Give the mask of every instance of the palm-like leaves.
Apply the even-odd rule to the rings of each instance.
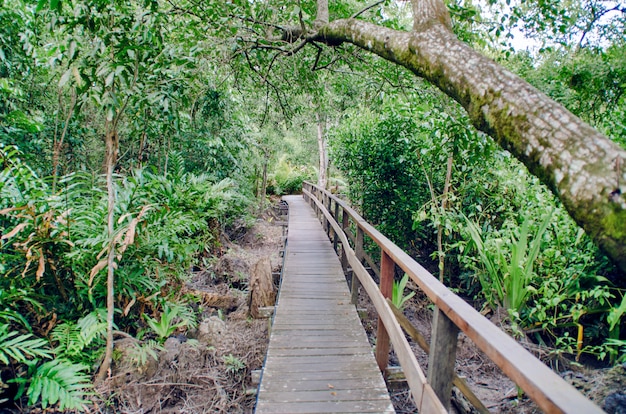
[[[49,350],[47,341],[34,337],[31,333],[24,334],[14,331],[10,331],[9,325],[5,324],[0,324],[0,362],[8,366],[11,360],[18,363],[24,363],[34,358],[51,358],[51,351]]]
[[[479,280],[490,302],[499,304],[508,310],[518,312],[524,307],[528,292],[528,287],[534,274],[534,263],[539,254],[543,236],[548,226],[552,212],[546,215],[529,243],[530,220],[525,220],[519,230],[519,236],[511,235],[510,241],[506,242],[500,238],[491,246],[486,246],[481,229],[470,218],[465,217],[467,229],[475,245],[485,272],[479,272]]]
[[[50,361],[46,362],[37,368],[33,375],[27,392],[29,405],[33,405],[40,401],[43,409],[58,404],[58,408],[62,411],[66,409],[84,411],[89,401],[85,399],[88,389],[92,388],[90,377],[83,372],[88,368],[79,364],[74,364],[66,360],[60,359]]]

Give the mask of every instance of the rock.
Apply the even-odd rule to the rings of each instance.
[[[164,349],[159,356],[159,361],[161,364],[166,363],[170,363],[176,359],[180,353],[180,349],[181,341],[177,337],[173,336],[167,339],[163,345]]]
[[[226,323],[216,316],[211,316],[211,317],[202,321],[199,326],[198,331],[197,337],[198,341],[207,343],[211,344],[217,342],[218,338],[223,334],[226,328]]]
[[[609,414],[626,414],[626,394],[621,392],[616,392],[607,396],[605,400],[603,409]]]
[[[217,276],[218,280],[229,281],[248,274],[249,267],[245,260],[230,254],[226,254],[220,258],[214,269],[215,276]]]

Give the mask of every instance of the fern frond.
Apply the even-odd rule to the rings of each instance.
[[[20,363],[25,363],[31,358],[41,357],[42,358],[51,358],[52,354],[48,347],[48,343],[43,339],[34,337],[32,334],[27,334],[19,335],[18,331],[9,332],[9,325],[5,324],[0,324],[0,361],[7,366],[11,360]]]
[[[71,357],[79,355],[84,348],[84,344],[80,335],[80,329],[74,322],[66,322],[56,325],[51,334],[52,340],[58,343],[55,349],[56,356],[66,356]]]
[[[84,398],[88,395],[87,390],[92,388],[89,376],[84,373],[87,367],[80,364],[75,364],[63,359],[59,359],[46,362],[38,367],[31,380],[27,393],[29,399],[28,404],[33,405],[40,401],[43,409],[57,404],[60,410],[72,410],[85,411],[89,401]]]
[[[154,340],[150,340],[145,343],[140,345],[138,343],[133,346],[129,353],[129,358],[131,363],[137,367],[141,367],[145,365],[149,357],[153,358],[156,361],[158,361],[158,355],[155,351],[162,351],[166,349],[158,343],[158,342]]]
[[[84,346],[89,346],[96,338],[103,338],[106,334],[107,329],[106,314],[104,309],[98,309],[83,317],[77,321],[77,325],[80,329],[80,335]]]

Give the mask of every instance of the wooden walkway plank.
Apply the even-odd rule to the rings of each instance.
[[[395,413],[384,381],[378,368],[370,345],[355,308],[350,302],[350,295],[341,265],[317,217],[301,196],[285,196],[285,200],[289,203],[289,224],[283,276],[256,405],[256,414],[282,413]]]

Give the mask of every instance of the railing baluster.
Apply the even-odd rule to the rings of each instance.
[[[344,273],[347,272],[348,266],[348,261],[346,247],[348,247],[342,244],[342,250],[341,263]],[[342,208],[342,230],[345,232],[349,225],[349,216],[345,209]]]
[[[452,382],[454,378],[454,370],[456,358],[457,340],[459,329],[437,306],[434,310],[428,370],[427,377],[429,383],[440,400],[449,411],[450,406]]]
[[[395,264],[391,257],[382,249],[381,256],[380,279],[379,288],[384,298],[392,298],[393,282],[394,278]],[[390,348],[390,337],[380,317],[379,316],[378,321],[376,343],[376,360],[381,371],[384,372],[388,365]]]
[[[339,241],[339,237],[333,228],[333,248],[335,249],[335,253],[339,253],[337,251],[337,244]],[[339,222],[339,203],[335,201],[335,215],[334,217],[335,221]]]
[[[326,194],[324,194],[324,198],[326,202],[324,204],[325,208],[326,206],[327,211],[331,212],[332,211],[331,206],[331,198]],[[326,223],[326,233],[330,240],[331,230],[332,227],[329,220],[327,218]]]
[[[355,254],[360,263],[362,262],[364,254],[364,234],[363,230],[359,227],[357,222],[357,234],[355,248]],[[351,284],[351,303],[358,306],[358,295],[360,284],[358,277],[353,269]]]

